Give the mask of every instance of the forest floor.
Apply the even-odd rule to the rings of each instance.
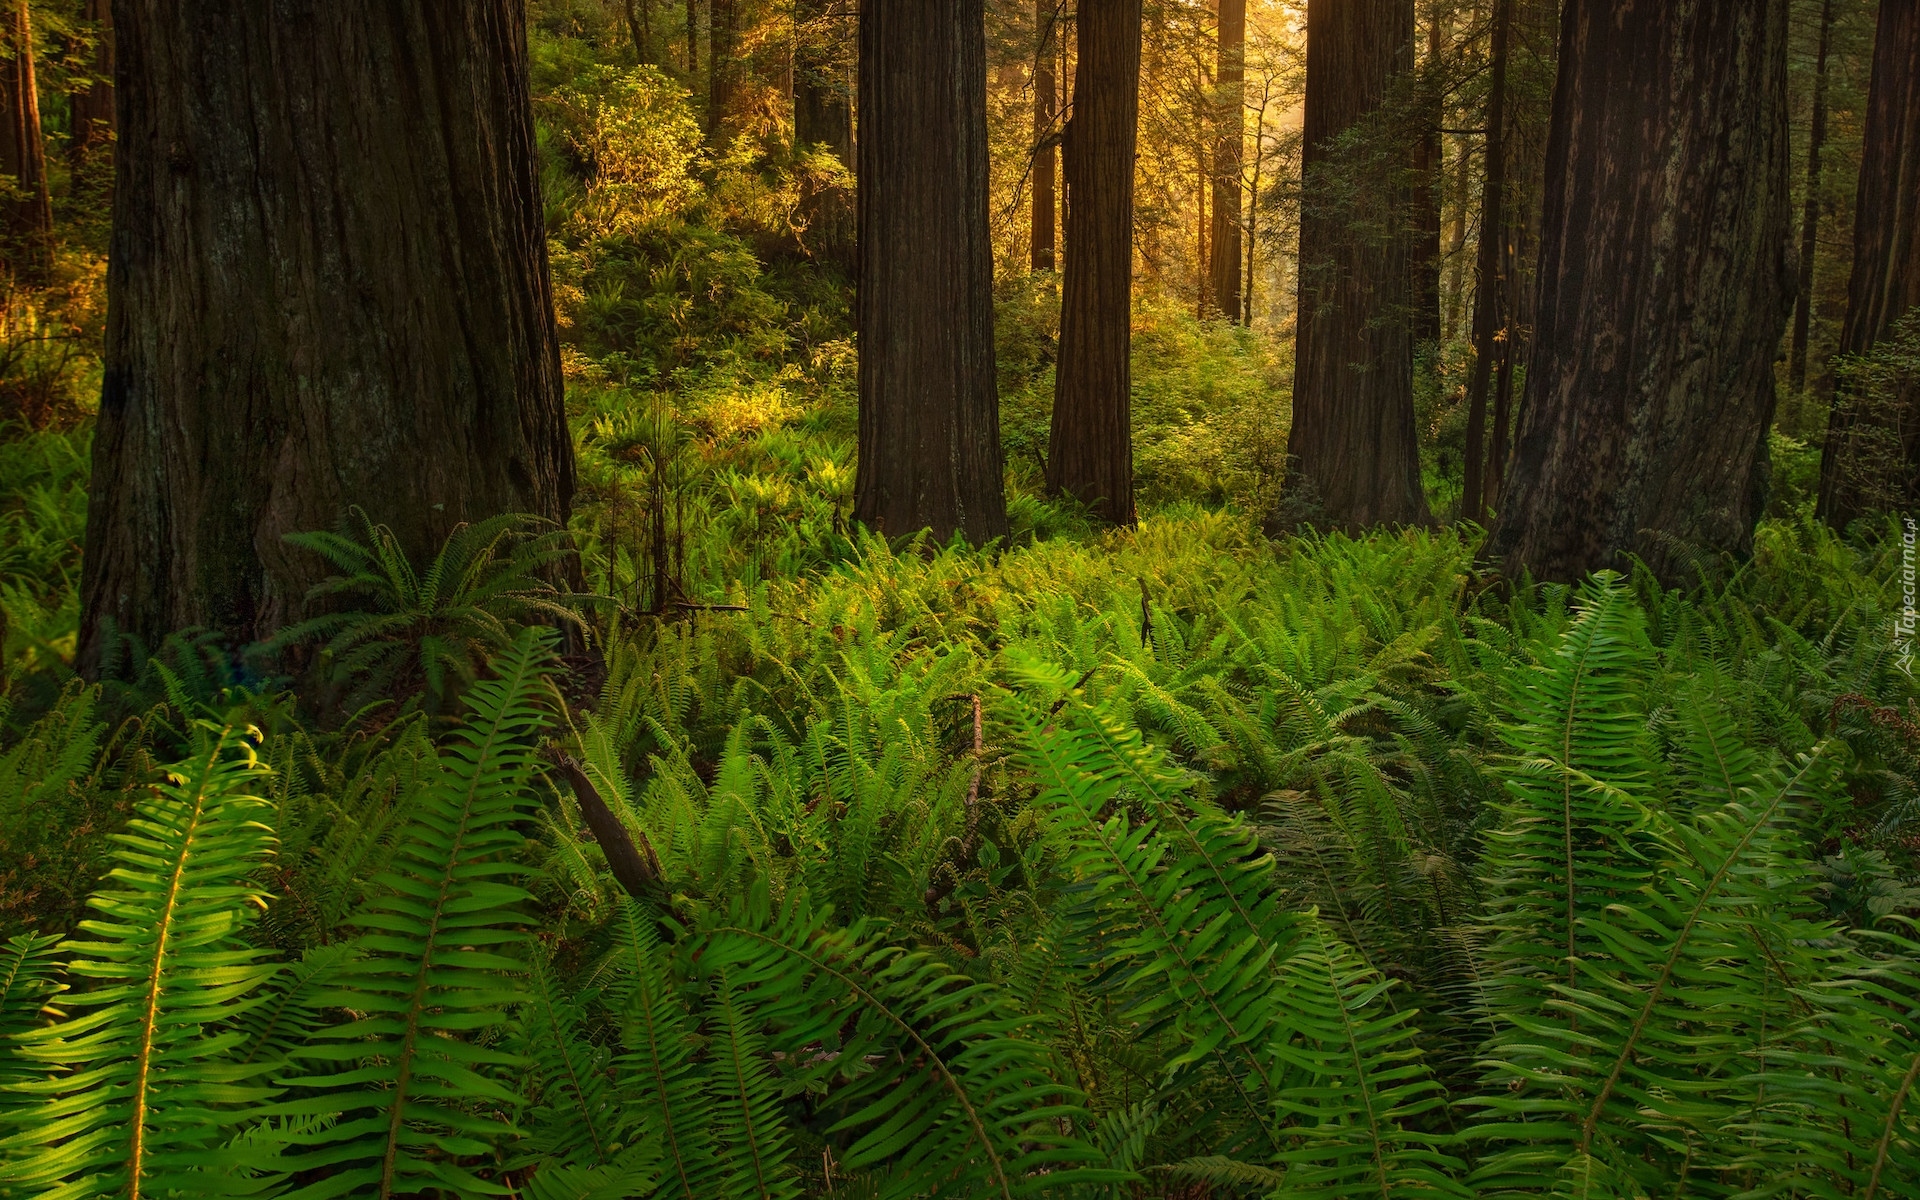
[[[773,1194],[826,1194],[1020,1161],[1029,1181],[1074,1166],[1268,1188],[1283,1175],[1338,1196],[1372,1168],[1445,1195],[1557,1169],[1586,1112],[1638,1187],[1710,1160],[1724,1191],[1800,1169],[1852,1180],[1852,1150],[1803,1155],[1782,1128],[1854,1129],[1863,1111],[1896,1129],[1913,1032],[1820,989],[1877,971],[1893,1009],[1913,999],[1900,920],[1920,913],[1920,692],[1900,665],[1901,542],[1889,525],[1836,534],[1810,519],[1806,446],[1776,436],[1776,506],[1747,561],[1700,560],[1691,586],[1665,589],[1641,571],[1567,587],[1508,583],[1484,567],[1470,526],[1326,536],[1266,530],[1283,460],[1289,353],[1280,333],[1197,321],[1181,304],[1142,301],[1133,343],[1138,528],[1106,531],[1041,493],[1057,284],[1046,274],[1002,281],[997,329],[1013,535],[989,548],[883,540],[853,526],[854,360],[844,279],[801,255],[799,213],[834,170],[812,159],[704,151],[683,98],[656,73],[580,62],[563,40],[535,40],[556,288],[581,481],[570,535],[588,582],[564,659],[527,608],[470,594],[360,588],[327,655],[328,703],[293,694],[271,655],[235,653],[191,632],[125,652],[123,679],[89,687],[72,674],[101,300],[98,253],[70,246],[59,289],[6,307],[0,385],[14,420],[0,438],[0,921],[22,980],[102,889],[128,913],[126,829],[167,842],[154,787],[257,739],[256,807],[222,828],[259,916],[209,885],[204,904],[275,971],[246,984],[290,1015],[283,1029],[211,1009],[205,1028],[245,1031],[205,1052],[281,1063],[270,1090],[304,1096],[312,1128],[233,1099],[209,1103],[208,1140],[273,1148],[245,1168],[276,1185],[313,1178],[304,1146],[356,1163],[354,1103],[321,1077],[345,1037],[378,1041],[379,973],[433,962],[396,898],[438,862],[464,915],[507,897],[449,973],[495,971],[515,984],[461,982],[432,997],[483,1101],[421,1100],[404,1160],[461,1193],[480,1178],[533,1195],[641,1194],[667,1177],[674,1139],[699,1133],[723,1195],[763,1165]],[[1808,1090],[1754,1100],[1777,1039],[1807,1054],[1817,1019],[1855,1038],[1860,1092],[1838,1109]],[[1421,417],[1435,511],[1457,498],[1459,346],[1422,363]],[[568,755],[650,864],[642,896],[622,891],[577,789],[531,751]],[[469,861],[441,845],[450,781],[484,779],[505,844]],[[8,1087],[69,1046],[38,1010],[17,1019],[31,1049],[0,1063]],[[494,594],[537,585],[523,560],[460,544]],[[679,1048],[649,1060],[634,1031],[657,1021]],[[526,754],[489,759],[478,729],[505,728]],[[1593,975],[1560,988],[1566,940]],[[1573,1008],[1587,1024],[1570,1035],[1539,1015]],[[525,892],[486,892],[503,861]],[[25,1133],[0,1149],[51,1162]],[[825,1044],[868,1066],[836,1076]]]

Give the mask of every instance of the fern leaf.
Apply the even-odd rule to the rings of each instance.
[[[525,841],[515,827],[535,812],[536,741],[547,722],[541,708],[549,634],[529,629],[494,664],[495,676],[469,690],[467,719],[441,749],[439,770],[427,781],[389,868],[375,884],[373,896],[351,922],[360,928],[357,956],[337,967],[337,981],[320,1002],[356,1013],[358,1018],[322,1032],[297,1055],[322,1069],[283,1081],[310,1094],[280,1106],[285,1115],[330,1115],[334,1123],[300,1141],[307,1149],[287,1156],[289,1166],[321,1176],[295,1194],[301,1197],[410,1194],[435,1187],[461,1195],[504,1195],[505,1187],[481,1179],[460,1162],[487,1153],[515,1132],[505,1115],[519,1100],[498,1075],[519,1061],[472,1035],[506,1023],[506,1011],[522,998],[525,889],[510,881],[524,870],[513,861]]]
[[[249,1008],[274,969],[236,936],[264,899],[248,879],[272,850],[273,834],[260,820],[271,806],[256,794],[265,771],[244,731],[201,723],[194,756],[175,766],[118,840],[117,865],[91,903],[99,916],[81,923],[82,936],[63,944],[68,974],[91,983],[67,998],[68,1019],[19,1036],[20,1063],[42,1077],[12,1085],[17,1094],[37,1100],[28,1128],[0,1139],[10,1175],[45,1200],[77,1200],[106,1193],[140,1196],[250,1194],[267,1186],[221,1145],[221,1130],[233,1107],[269,1098],[257,1067],[231,1059],[243,1036],[231,1024]]]

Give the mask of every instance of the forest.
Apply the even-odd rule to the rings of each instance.
[[[1920,0],[0,0],[0,1200],[396,1197],[562,1200],[1750,1198],[1920,1197],[1920,114]]]

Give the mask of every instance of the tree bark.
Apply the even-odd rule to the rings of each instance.
[[[1437,3],[1429,14],[1427,48],[1420,99],[1420,126],[1414,147],[1415,307],[1413,336],[1416,343],[1437,342],[1441,335],[1440,289],[1441,193],[1445,183],[1442,168],[1442,127],[1444,123],[1444,75],[1442,62],[1443,20]]]
[[[337,526],[353,504],[390,526],[416,562],[435,551],[455,525],[510,510],[566,522],[575,473],[565,418],[529,97],[525,13],[520,0],[406,7],[342,0],[117,0],[119,125],[103,386],[95,441],[82,583],[81,670],[96,674],[115,631],[153,644],[172,629],[203,626],[235,644],[264,638],[302,615],[304,596],[331,568],[282,535]]]
[[[1568,582],[1637,554],[1663,579],[1682,580],[1690,549],[1745,553],[1764,499],[1767,433],[1775,401],[1772,362],[1792,303],[1786,103],[1786,0],[1622,6],[1609,0],[1569,0],[1564,10],[1546,170],[1534,337],[1512,473],[1490,547],[1512,572]]]
[[[82,16],[93,26],[95,39],[88,67],[90,78],[86,85],[70,94],[71,134],[68,149],[70,161],[77,169],[92,160],[102,147],[110,143],[113,133],[113,32],[110,0],[86,0]]]
[[[1801,227],[1797,297],[1793,320],[1789,358],[1790,387],[1797,392],[1805,388],[1811,308],[1819,216],[1822,156],[1827,120],[1828,59],[1833,21],[1833,0],[1823,0],[1817,46],[1815,81],[1809,131],[1806,184]]]
[[[1007,533],[998,416],[992,297],[992,247],[989,230],[983,0],[891,0],[863,5],[859,14],[858,163],[859,456],[855,508],[857,519],[895,538],[928,528],[941,541],[960,530],[976,545]]]
[[[1078,54],[1072,109],[1064,151],[1068,206],[1060,346],[1046,476],[1049,493],[1073,496],[1106,522],[1124,526],[1134,521],[1130,419],[1130,335],[1132,283],[1132,227],[1142,26],[1142,0],[1082,0],[1077,22]]]
[[[1411,72],[1414,28],[1412,0],[1309,0],[1299,284],[1293,411],[1288,450],[1294,466],[1287,487],[1301,505],[1331,527],[1355,529],[1378,525],[1427,523],[1430,515],[1421,482],[1412,393],[1412,365],[1409,149],[1379,120],[1389,89]]]
[[[1848,300],[1838,351],[1844,355],[1866,355],[1920,299],[1920,0],[1881,0],[1855,205],[1853,263]],[[1838,528],[1876,507],[1875,497],[1885,497],[1909,511],[1920,506],[1920,390],[1910,378],[1899,395],[1882,398],[1892,407],[1875,412],[1856,412],[1843,388],[1835,396],[1823,455],[1819,515]],[[1884,464],[1872,451],[1873,441],[1890,435],[1898,440],[1900,453]],[[1884,470],[1905,478],[1884,478]]]
[[[651,0],[642,0],[637,7],[634,0],[623,0],[623,9],[630,39],[633,43],[637,63],[650,63],[650,20]]]
[[[1505,98],[1512,0],[1495,0],[1492,18],[1488,97],[1485,115],[1485,156],[1472,337],[1474,360],[1469,389],[1461,518],[1477,523],[1484,522],[1486,516],[1483,443],[1489,385],[1502,323],[1505,293],[1502,249],[1506,234],[1503,206],[1505,197]]]
[[[1055,270],[1057,196],[1056,192],[1058,79],[1054,68],[1059,35],[1054,0],[1034,0],[1037,37],[1033,80],[1034,90],[1034,146],[1032,170],[1031,270],[1038,272]]]
[[[1215,134],[1213,150],[1213,185],[1209,272],[1211,303],[1229,322],[1240,323],[1242,202],[1243,194],[1242,174],[1244,147],[1244,76],[1246,0],[1219,0],[1217,48]]]
[[[0,203],[0,252],[7,268],[17,277],[32,284],[43,280],[52,260],[52,220],[36,82],[28,0],[6,0],[10,7],[0,31],[5,43],[0,46],[0,173],[7,175],[10,193]]]

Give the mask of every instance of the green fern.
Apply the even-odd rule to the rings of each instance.
[[[92,899],[99,917],[81,923],[82,936],[64,944],[68,974],[90,984],[67,997],[68,1019],[18,1036],[21,1065],[39,1076],[11,1087],[37,1104],[12,1119],[31,1123],[0,1141],[17,1188],[46,1200],[77,1200],[108,1194],[128,1196],[254,1194],[266,1187],[220,1137],[237,1108],[269,1099],[259,1066],[231,1058],[245,1037],[233,1024],[253,1006],[274,969],[236,936],[264,899],[248,878],[272,850],[273,835],[260,819],[270,806],[256,794],[265,774],[245,731],[202,723],[194,756],[176,766],[122,835],[111,884]]]
[[[527,629],[494,664],[495,677],[469,690],[467,719],[443,745],[438,772],[428,780],[390,867],[375,883],[373,897],[351,923],[359,927],[358,956],[336,967],[336,982],[318,1001],[357,1014],[356,1019],[322,1031],[296,1056],[318,1068],[283,1082],[310,1095],[283,1103],[278,1111],[291,1116],[331,1116],[331,1125],[297,1139],[306,1148],[285,1158],[290,1169],[322,1175],[294,1194],[304,1198],[355,1194],[388,1197],[439,1188],[460,1195],[505,1194],[504,1186],[482,1180],[466,1163],[489,1154],[515,1132],[506,1116],[519,1102],[499,1073],[519,1065],[519,1059],[474,1036],[506,1022],[507,1010],[522,999],[525,889],[510,881],[523,871],[513,860],[525,841],[515,825],[533,815],[537,736],[547,725],[541,709],[549,636]]]
[[[931,957],[887,944],[860,927],[833,930],[797,896],[775,913],[762,890],[742,907],[708,926],[699,953],[704,969],[728,972],[728,983],[740,990],[733,1002],[765,1030],[766,1045],[786,1049],[795,1073],[786,1086],[795,1090],[816,1082],[830,1087],[826,1103],[841,1116],[830,1131],[852,1140],[835,1156],[847,1171],[883,1171],[911,1196],[938,1179],[954,1195],[1013,1197],[1056,1187],[1126,1178],[1125,1173],[1098,1168],[1099,1153],[1069,1129],[1086,1119],[1073,1093],[1053,1080],[1041,1048],[1017,1035],[1030,1020],[1015,1012],[995,986],[956,976]],[[746,1132],[737,1122],[727,1121],[736,1142]]]
[[[369,608],[323,614],[291,625],[276,634],[273,644],[280,647],[319,640],[338,681],[354,683],[355,704],[407,695],[422,686],[437,700],[472,682],[491,657],[511,650],[514,623],[538,619],[579,625],[578,598],[564,594],[542,578],[571,553],[562,533],[527,515],[505,514],[458,526],[422,571],[415,568],[396,534],[355,507],[362,537],[326,531],[287,534],[288,543],[319,555],[341,572],[311,590],[308,602],[341,595],[356,596]]]

